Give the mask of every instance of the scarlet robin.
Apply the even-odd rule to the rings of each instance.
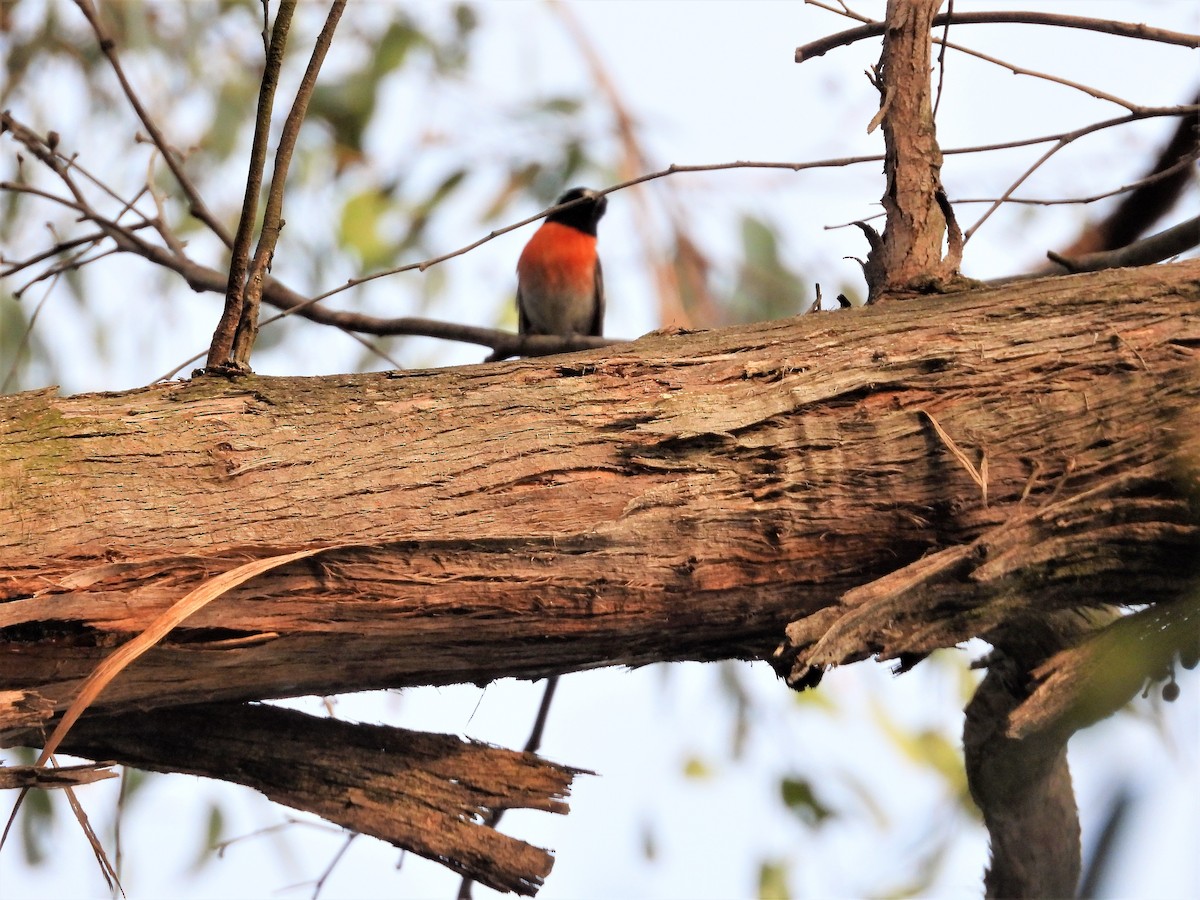
[[[518,280],[517,300],[520,334],[601,336],[604,312],[604,294],[601,264],[597,254],[597,225],[607,206],[606,197],[591,189],[576,187],[565,192],[556,200],[556,205],[579,201],[573,206],[549,215],[524,248],[517,264]]]

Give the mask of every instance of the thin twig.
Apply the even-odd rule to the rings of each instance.
[[[215,369],[227,366],[237,367],[233,355],[235,338],[241,329],[246,293],[246,281],[250,266],[250,247],[257,218],[262,181],[266,162],[273,104],[296,0],[281,0],[275,19],[260,88],[251,153],[240,219],[234,240],[225,294],[225,306],[211,341],[206,368]]]
[[[421,271],[466,253],[502,235],[537,221],[559,207],[553,207],[497,230],[450,253],[352,279],[315,297],[307,298],[271,277],[264,286],[264,300],[289,315],[297,314],[317,323],[336,327],[353,334],[424,336],[479,345],[501,352],[526,356],[603,346],[616,342],[593,338],[574,339],[569,344],[553,336],[518,336],[509,332],[418,317],[383,318],[319,306],[323,300],[373,280],[407,271]],[[74,210],[95,223],[125,251],[135,253],[180,275],[194,291],[223,292],[228,282],[222,273],[144,241],[133,241],[133,227],[120,227],[98,215],[88,204],[15,183],[4,182],[0,189],[20,190],[41,196]],[[1007,150],[1053,142],[1070,142],[1092,133],[1149,118],[1194,114],[1200,107],[1194,104],[1146,113],[1133,113],[1104,120],[1075,130],[1001,142],[944,149],[945,156]],[[882,161],[881,154],[827,159],[803,163],[787,162],[742,161],[705,165],[675,165],[611,186],[603,192],[612,193],[635,185],[676,174],[748,168],[783,169],[797,171],[819,168],[834,168]],[[70,176],[47,150],[41,137],[6,113],[0,113],[0,131],[7,130],[71,187]]]
[[[282,213],[287,174],[298,137],[322,65],[332,41],[336,27],[344,10],[346,0],[334,0],[316,41],[308,64],[283,127],[276,150],[273,171],[257,247],[247,273],[242,296],[241,316],[232,350],[232,361],[235,367],[248,370],[251,351],[258,332],[258,318],[265,276],[270,266],[283,224]],[[210,364],[220,364],[221,360],[210,360]],[[285,11],[281,5],[279,16]]]
[[[232,246],[232,238],[228,231],[210,211],[193,183],[183,169],[181,162],[152,117],[147,112],[126,76],[117,54],[114,40],[107,34],[99,20],[98,14],[90,0],[74,0],[92,28],[101,50],[109,61],[127,99],[169,167],[188,201],[192,215],[209,227],[226,246]]]
[[[1086,126],[1064,134],[1059,137],[1055,146],[1049,149],[1012,183],[975,224],[965,231],[964,241],[968,241],[977,230],[1001,205],[1005,203],[1016,189],[1050,158],[1060,150],[1082,137],[1113,125],[1132,122],[1147,117],[1140,112],[1132,112],[1127,115]],[[1176,116],[1199,111],[1200,106],[1193,105],[1185,107],[1179,107]]]
[[[560,676],[554,675],[546,679],[546,686],[529,736],[523,748],[525,753],[536,753],[539,749],[550,709]],[[470,900],[474,881],[470,876],[464,876],[455,900]],[[504,808],[490,810],[482,821],[483,825],[495,828],[503,816]]]
[[[932,27],[939,27],[949,21],[956,25],[987,24],[1027,24],[1062,27],[1094,31],[1116,36],[1146,40],[1192,48],[1200,47],[1200,36],[1125,22],[1049,13],[1014,11],[940,14],[933,19]],[[882,35],[885,27],[884,23],[874,22],[853,29],[827,36],[799,47],[795,52],[795,62],[800,63],[823,55],[831,50]]]
[[[0,269],[0,278],[10,277],[25,269],[42,262],[52,257],[84,245],[95,245],[108,236],[105,232],[96,232],[91,234],[58,242],[48,249],[23,260],[7,260],[0,254],[0,265],[7,264],[8,268]],[[127,227],[133,232],[148,227],[153,227],[153,222],[141,222]],[[17,188],[20,186],[6,186],[8,183],[0,183],[0,190]]]
[[[323,873],[315,882],[312,896],[312,900],[318,900],[320,894],[327,881],[338,864],[343,858],[353,842],[361,835],[357,832],[352,832],[347,837],[341,848],[337,851]]]
[[[13,291],[13,297],[20,299],[34,285],[51,278],[55,278],[68,271],[77,271],[94,262],[112,255],[123,252],[120,248],[113,248],[99,252],[92,256],[86,256],[93,248],[86,248],[75,253],[68,259],[55,264],[51,266],[32,278],[25,284]]]
[[[1178,160],[1172,165],[1145,177],[1113,189],[1085,196],[1072,198],[1054,198],[1008,197],[1004,202],[1011,204],[1018,204],[1044,206],[1071,205],[1086,205],[1121,194],[1128,193],[1170,178],[1182,170],[1189,169],[1198,157],[1194,154]],[[960,204],[996,203],[998,198],[954,198],[953,203]]]
[[[13,352],[13,361],[0,387],[0,393],[7,393],[11,383],[16,376],[21,357],[28,345],[36,321],[57,283],[58,277],[57,274],[46,289],[41,299],[36,305],[17,346]]]
[[[123,898],[125,893],[117,872],[108,857],[101,842],[90,823],[85,811],[74,790],[69,785],[64,791],[73,814],[80,826],[93,852],[105,880],[111,893],[115,896],[119,892]]]
[[[987,507],[988,499],[987,458],[984,452],[979,469],[975,466],[959,446],[949,435],[931,413],[924,409],[918,411],[923,413],[930,422],[938,436],[957,461],[963,466],[972,480],[981,490],[983,507]]]
[[[954,0],[948,0],[947,9],[947,20],[944,25],[942,38],[938,41],[940,48],[937,61],[938,73],[938,80],[933,111],[933,119],[936,121],[943,93],[945,73],[945,52],[948,46],[947,42],[951,20],[954,9]]]
[[[942,38],[932,37],[933,42],[941,45],[943,49],[952,49],[1006,69],[1014,74],[1027,76],[1044,80],[1077,90],[1094,98],[1107,101],[1123,107],[1131,112],[1151,109],[1081,83],[1040,71],[1028,69],[959,44],[948,42],[945,36],[951,21],[960,22],[959,17],[947,18],[945,23],[946,29]],[[838,9],[816,0],[805,0],[808,4],[839,15],[874,26],[882,24],[847,9]],[[938,101],[934,107],[935,117],[941,95],[941,74],[939,74]],[[948,12],[953,13],[952,3]],[[943,54],[939,53],[939,65]]]

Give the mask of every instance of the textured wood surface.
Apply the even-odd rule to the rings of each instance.
[[[205,579],[250,560],[315,546],[332,549],[254,579],[203,608],[101,694],[96,708],[112,713],[137,707],[520,677],[616,664],[768,655],[780,644],[785,626],[934,551],[968,543],[1017,513],[1139,467],[1179,468],[1181,435],[1200,409],[1200,261],[1076,276],[698,334],[651,336],[626,346],[553,358],[420,372],[309,378],[202,379],[125,393],[60,398],[46,392],[0,397],[0,690],[31,691],[62,709],[78,682],[100,659]],[[987,499],[930,419],[977,468],[986,460]],[[1114,584],[1096,579],[1096,597],[1108,601]]]

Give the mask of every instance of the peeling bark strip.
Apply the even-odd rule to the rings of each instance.
[[[216,778],[248,786],[291,808],[309,811],[355,832],[379,837],[499,890],[533,895],[549,873],[554,858],[547,852],[484,825],[483,816],[493,809],[525,808],[565,814],[569,808],[563,800],[578,770],[542,760],[533,754],[503,749],[449,735],[424,733],[398,728],[344,722],[265,705],[216,704],[84,719],[67,737],[66,751],[96,759],[113,759],[138,768]],[[36,743],[36,735],[27,735],[24,743]],[[39,770],[53,776],[63,770]]]
[[[28,692],[12,726],[27,722],[36,695],[61,711],[93,666],[198,584],[249,560],[320,546],[354,543],[261,575],[206,606],[104,689],[93,712],[549,674],[606,665],[770,655],[787,625],[931,554],[997,538],[1003,525],[1079,497],[1063,516],[1038,519],[1026,534],[1036,543],[982,564],[1001,579],[1005,558],[1041,565],[1075,593],[1106,603],[1169,601],[1185,591],[1190,574],[1170,556],[1195,538],[1195,523],[1181,519],[1178,484],[1200,412],[1200,261],[1058,278],[861,311],[828,314],[685,336],[656,335],[622,348],[543,360],[386,375],[193,381],[125,393],[59,398],[45,392],[0,398],[0,690]],[[967,577],[954,597],[962,609],[955,633],[971,632],[970,603],[995,593]],[[987,505],[973,476],[930,425],[930,415],[987,480]],[[1093,489],[1109,505],[1080,516]],[[1120,549],[1121,566],[1105,565],[1107,549]],[[1076,557],[1088,545],[1101,557]]]

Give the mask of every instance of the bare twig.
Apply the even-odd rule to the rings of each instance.
[[[935,417],[927,410],[921,408],[920,412],[924,414],[945,446],[968,474],[972,480],[981,489],[982,504],[986,508],[988,504],[988,488],[986,462],[986,455],[983,456],[982,464],[978,469],[966,454],[944,429]]]
[[[96,232],[83,236],[58,242],[46,250],[22,260],[6,260],[0,253],[0,264],[7,264],[8,268],[0,269],[0,278],[6,278],[57,255],[84,245],[95,246],[108,235],[104,232]],[[149,220],[126,227],[131,231],[137,231],[154,225]],[[0,190],[21,190],[23,186],[5,182],[0,184]]]
[[[548,678],[530,734],[523,749],[525,753],[536,753],[540,748],[544,730],[560,676],[554,675]],[[455,900],[470,900],[474,881],[469,875],[464,875]],[[483,817],[482,824],[494,828],[502,818],[505,810],[501,808],[494,808]]]
[[[938,79],[932,117],[936,121],[943,93],[945,70],[945,52],[949,45],[947,40],[954,9],[954,0],[948,0],[947,9],[947,20],[944,24],[942,38],[936,42],[940,45],[937,62]]]
[[[232,246],[232,238],[228,231],[208,208],[195,186],[184,170],[178,155],[169,144],[158,125],[145,109],[125,74],[116,51],[115,43],[102,26],[97,12],[90,0],[74,0],[91,27],[101,50],[109,61],[125,95],[151,139],[163,157],[188,201],[190,212],[213,231],[226,246]]]
[[[117,773],[112,770],[113,762],[95,762],[84,764],[46,768],[27,766],[0,766],[0,790],[8,790],[27,787],[34,787],[44,790],[51,790],[86,784],[117,777]]]
[[[269,276],[264,287],[264,300],[289,315],[299,315],[316,323],[336,327],[353,334],[424,336],[491,347],[497,354],[529,356],[609,345],[616,342],[592,338],[563,339],[549,336],[519,336],[505,331],[415,317],[384,318],[323,307],[321,301],[376,279],[408,271],[422,271],[473,250],[494,239],[536,221],[559,208],[551,207],[443,255],[354,278],[313,298],[307,298]],[[218,271],[144,240],[135,240],[139,225],[120,226],[96,212],[75,185],[57,155],[48,149],[43,138],[5,112],[0,112],[0,132],[7,131],[65,182],[75,200],[26,185],[10,182],[0,183],[0,189],[17,190],[36,195],[69,208],[95,224],[125,252],[133,252],[180,275],[194,291],[224,292],[228,278]],[[613,185],[604,191],[610,194],[638,184],[678,174],[750,168],[763,168],[796,171],[842,167],[882,161],[880,154],[799,162],[743,161],[696,165],[674,165]],[[1200,106],[1193,105],[1143,113],[1133,113],[1101,121],[1071,131],[995,143],[943,149],[946,156],[1012,149],[1054,142],[1070,142],[1099,131],[1148,118],[1187,115],[1198,110]]]
[[[72,787],[68,786],[65,790],[65,795],[72,812],[80,826],[95,856],[101,872],[111,893],[115,895],[118,891],[121,896],[125,897],[125,892],[119,879],[117,871],[110,861],[99,838],[92,827],[84,809]]]
[[[275,154],[275,162],[258,244],[246,277],[240,318],[232,351],[232,362],[235,368],[248,371],[250,354],[258,332],[258,317],[265,277],[271,263],[283,223],[282,210],[287,174],[298,137],[320,70],[333,38],[334,32],[345,7],[345,0],[334,0],[318,38],[286,119]]]
[[[1049,81],[1077,90],[1095,98],[1108,101],[1121,106],[1131,111],[1139,111],[1150,109],[1084,84],[1039,71],[1024,68],[959,44],[949,42],[946,38],[950,22],[960,22],[959,18],[953,16],[952,4],[948,10],[948,15],[938,18],[945,18],[945,30],[941,38],[933,37],[933,42],[941,45],[943,49],[952,49],[1004,68],[1015,74],[1027,76]],[[848,9],[836,8],[816,0],[807,0],[807,4],[874,26],[881,26],[881,24]],[[941,75],[939,75],[938,99],[940,103],[941,89]],[[934,109],[935,117],[939,103],[935,103]],[[943,55],[939,54],[939,67]]]
[[[1075,205],[1085,205],[1157,184],[1191,168],[1197,156],[1193,155],[1178,160],[1168,168],[1156,171],[1152,174],[1116,188],[1085,196],[1062,198],[1042,198],[1009,196],[1005,202],[1013,204],[1044,206]],[[966,197],[953,199],[954,204],[966,204],[993,203],[997,202],[995,197],[979,198]]]
[[[1146,117],[1142,112],[1132,112],[1127,115],[1086,126],[1060,135],[1055,145],[1048,150],[1020,175],[978,220],[965,233],[964,241],[968,241],[977,230],[1003,203],[1007,202],[1014,191],[1051,157],[1070,144],[1082,137],[1113,125],[1135,121]],[[1183,115],[1200,111],[1200,105],[1177,107],[1174,115]]]
[[[343,844],[335,854],[324,871],[314,883],[314,887],[311,900],[318,900],[320,893],[334,870],[343,858],[356,838],[360,836],[360,832],[350,832]]]
[[[940,14],[933,19],[931,27],[938,27],[950,22],[957,25],[1010,23],[1053,26],[1088,30],[1123,37],[1140,39],[1193,48],[1200,47],[1200,36],[1125,22],[1049,13],[1014,11],[995,11],[991,12]],[[885,27],[884,23],[876,22],[825,37],[801,46],[795,51],[795,60],[799,63],[823,55],[831,50],[882,35]]]
[[[1193,111],[1180,117],[1177,127],[1148,171],[1148,176],[1103,219],[1087,226],[1061,254],[1068,257],[1119,248],[1143,236],[1157,220],[1173,207],[1193,177],[1192,162],[1200,152],[1200,117]],[[1193,95],[1192,104],[1200,104],[1200,91]]]
[[[208,354],[207,368],[213,370],[228,368],[239,370],[238,362],[233,355],[235,339],[242,328],[243,314],[246,303],[246,285],[250,264],[250,247],[257,218],[259,199],[267,155],[272,109],[296,0],[281,0],[275,19],[260,88],[253,141],[240,220],[232,248],[223,312],[213,336]]]
[[[1110,102],[1123,107],[1131,112],[1152,108],[1140,105],[1082,83],[1043,72],[1022,67],[1006,61],[958,44],[939,41],[946,47],[1006,69],[1014,74],[1037,78],[1077,90],[1094,98]]]

